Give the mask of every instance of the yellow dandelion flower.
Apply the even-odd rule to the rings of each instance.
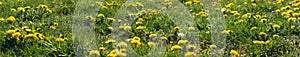
[[[230,54],[234,55],[234,57],[240,57],[240,55],[236,50],[232,50],[231,49]]]
[[[15,32],[17,33],[13,33],[12,36],[14,38],[20,38],[21,34],[20,32]]]
[[[271,40],[267,40],[267,42],[266,40],[264,44],[268,44],[271,43]]]
[[[275,29],[279,29],[280,27],[280,25],[276,24],[274,24],[273,27]]]
[[[161,37],[162,40],[168,40],[168,38],[166,37]]]
[[[89,56],[90,55],[100,56],[100,52],[97,50],[92,50],[89,52]]]
[[[213,44],[208,47],[212,48],[217,48],[217,46]]]
[[[130,42],[138,47],[142,44],[140,41],[136,40],[134,40],[130,41]]]
[[[197,54],[194,52],[186,52],[184,56],[185,57],[197,57]]]
[[[171,47],[171,51],[178,50],[182,49],[181,48],[181,46],[177,45],[175,45]]]
[[[47,9],[45,10],[49,13],[50,13],[54,12],[50,9]]]
[[[56,40],[54,41],[60,42],[64,42],[66,40],[62,38],[56,38]]]
[[[192,3],[192,1],[188,1],[184,3],[187,5],[191,5]]]
[[[137,24],[141,24],[143,23],[139,21],[137,22],[135,23]]]
[[[143,26],[139,26],[135,29],[140,30],[144,30],[146,28]]]
[[[121,42],[116,46],[123,47],[127,47],[127,43],[125,42]]]
[[[107,18],[107,20],[114,21],[116,19],[112,18]]]
[[[191,50],[196,49],[196,46],[192,45],[188,45],[187,48],[189,49],[193,49]]]
[[[152,38],[156,37],[158,35],[154,34],[150,34],[149,37]]]
[[[110,31],[115,30],[113,29],[115,28],[111,27],[106,28],[110,30]]]
[[[25,8],[21,7],[19,7],[17,8],[18,12],[25,12]]]
[[[57,29],[56,28],[55,26],[50,26],[49,28],[53,30]]]
[[[280,11],[280,9],[275,10],[276,13],[279,13]]]
[[[178,31],[180,27],[177,26],[173,28],[175,29],[173,30]]]
[[[222,31],[223,34],[227,34],[228,35],[232,33],[232,30],[226,30]]]
[[[2,5],[4,3],[0,1],[0,5]]]
[[[104,15],[104,14],[101,13],[96,16],[100,18],[105,16]]]
[[[274,38],[278,38],[281,37],[277,34],[274,34],[273,37]]]
[[[108,7],[104,5],[101,5],[101,8],[106,9],[108,9]]]
[[[115,42],[115,40],[111,39],[107,39],[109,40],[105,41],[106,44]]]
[[[5,32],[8,34],[12,34],[16,32],[16,30],[9,30]]]
[[[288,18],[288,22],[290,22],[296,20],[296,18],[292,17],[290,18]]]
[[[23,7],[26,9],[32,8],[29,6],[25,6],[27,7]]]
[[[113,50],[106,56],[111,57],[117,57],[117,55],[118,55],[116,50]]]
[[[156,47],[156,44],[153,42],[148,42],[147,44],[152,47]]]
[[[0,22],[4,22],[4,18],[0,18]]]
[[[290,28],[291,30],[295,29],[295,26],[293,24]]]
[[[264,32],[260,32],[259,35],[266,36],[268,35]]]
[[[100,47],[98,49],[101,51],[103,51],[107,48],[104,47]]]
[[[54,22],[54,24],[53,22],[54,26],[58,26],[58,22]]]
[[[182,45],[180,44],[184,44],[188,42],[188,40],[179,40],[177,44]]]
[[[129,26],[124,26],[124,28],[122,29],[127,30],[131,30],[131,27]]]
[[[11,16],[7,18],[6,21],[8,22],[12,22],[16,21],[16,20],[14,16]]]
[[[261,21],[259,22],[266,23],[267,21],[267,19],[261,19]]]
[[[191,31],[195,30],[195,27],[190,27],[187,29]]]
[[[249,30],[256,30],[257,28],[258,27],[253,27]]]
[[[44,8],[48,8],[48,6],[46,5],[38,5],[38,7],[36,8],[40,9]]]
[[[16,12],[17,10],[13,8],[11,10],[12,12]]]
[[[255,44],[265,44],[265,42],[263,41],[253,40],[255,41],[251,41]]]

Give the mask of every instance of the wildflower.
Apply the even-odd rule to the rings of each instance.
[[[56,38],[56,41],[59,42],[64,42],[66,40],[62,38]]]
[[[266,42],[262,41],[255,40],[251,42],[255,43],[253,44],[264,44]]]
[[[268,44],[272,41],[271,40],[267,40],[267,42],[266,40],[264,44]]]
[[[44,8],[48,8],[48,6],[46,5],[38,5],[38,7],[36,8],[40,9]]]
[[[104,14],[101,13],[96,16],[100,18],[105,16],[104,15]]]
[[[13,8],[11,10],[12,12],[16,12],[17,10]]]
[[[105,47],[100,47],[98,48],[100,51],[104,51],[105,49]]]
[[[14,38],[18,38],[22,35],[21,34],[20,32],[15,32],[17,33],[13,33],[12,36]]]
[[[185,57],[197,57],[196,53],[194,52],[186,52],[184,56]]]
[[[7,18],[6,21],[9,22],[14,22],[16,20],[14,16],[11,16]]]
[[[188,42],[188,40],[179,40],[178,43],[178,45],[184,44]]]
[[[104,5],[101,5],[101,8],[106,9],[108,9],[108,7]]]
[[[276,24],[275,25],[274,23],[273,28],[276,29],[280,28],[280,25]]]
[[[140,30],[144,30],[146,28],[143,26],[139,26],[135,29]]]
[[[109,27],[107,28],[111,31],[114,30],[113,27]]]
[[[115,50],[113,50],[106,56],[111,57],[117,57],[117,51]]]
[[[129,26],[124,26],[124,28],[122,29],[127,30],[131,30],[131,27]]]
[[[223,34],[227,34],[228,35],[232,33],[232,30],[226,30],[222,31]]]
[[[2,5],[4,3],[0,1],[0,5]]]
[[[188,45],[187,48],[192,50],[196,49],[196,46],[192,45]]]
[[[54,26],[50,26],[50,29],[55,30],[57,28]]]
[[[109,40],[105,41],[106,44],[111,43],[116,41],[112,39],[107,39]]]
[[[121,42],[116,46],[123,47],[127,47],[127,43],[125,42]]]
[[[166,37],[161,37],[162,40],[168,40],[168,38]]]
[[[130,41],[130,42],[138,47],[142,44],[140,41],[136,40],[134,40]]]
[[[0,22],[4,22],[4,18],[0,18]]]
[[[191,31],[195,30],[195,27],[190,27],[187,29]]]
[[[178,50],[182,49],[181,48],[179,45],[175,45],[171,47],[171,51]]]
[[[5,32],[8,34],[12,34],[16,32],[16,30],[9,30]]]
[[[249,30],[256,30],[257,28],[258,27],[253,27]]]
[[[177,26],[173,28],[175,29],[173,30],[178,31],[179,29],[179,27]]]
[[[116,20],[113,18],[107,18],[108,20],[112,21]]]
[[[54,12],[50,9],[46,9],[47,12],[51,13]]]
[[[93,55],[98,56],[100,55],[100,52],[97,50],[91,50],[89,53],[89,55]]]
[[[288,18],[288,22],[290,22],[296,20],[296,18],[292,17],[290,18]]]
[[[18,12],[25,12],[25,8],[21,7],[19,7],[17,8]]]
[[[156,37],[158,35],[154,34],[150,34],[149,37],[152,38]]]
[[[230,54],[234,55],[234,57],[239,57],[240,55],[237,51],[233,50],[232,51],[231,49]]]
[[[56,22],[52,23],[55,25],[53,26],[58,26],[58,23]]]
[[[192,1],[189,1],[184,3],[187,5],[191,5],[192,3]]]
[[[267,19],[261,19],[260,23],[261,22],[263,23],[267,22]]]
[[[276,13],[279,13],[280,11],[280,9],[275,10]]]
[[[143,23],[139,21],[137,22],[135,23],[137,24],[141,24]]]
[[[25,6],[27,7],[23,7],[26,9],[32,8],[29,6]]]
[[[211,47],[209,48],[216,48],[217,46],[213,44],[209,46]]]
[[[268,35],[264,32],[260,32],[259,35],[266,36]]]
[[[292,30],[296,27],[293,25],[289,28]]]
[[[25,38],[36,38],[38,37],[34,34],[28,34],[23,37]]]
[[[156,44],[153,42],[148,42],[147,44],[152,47],[156,47]]]
[[[278,38],[281,37],[277,34],[274,34],[273,37],[274,38]]]

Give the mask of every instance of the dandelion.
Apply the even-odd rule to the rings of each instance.
[[[148,42],[147,44],[152,47],[156,47],[156,44],[153,42]]]
[[[264,32],[260,32],[259,35],[266,36],[268,35]]]
[[[222,31],[223,34],[227,34],[228,35],[232,33],[232,30],[226,30]]]
[[[258,27],[253,27],[249,29],[252,31],[258,29],[256,28]]]
[[[121,42],[116,46],[123,47],[127,47],[127,43],[125,42]]]
[[[280,25],[276,24],[275,25],[274,23],[273,28],[276,29],[280,28]]]
[[[187,5],[191,5],[192,3],[192,1],[189,1],[184,3]]]
[[[197,57],[197,54],[194,52],[186,52],[184,56],[185,57]]]
[[[50,9],[47,9],[45,10],[49,13],[50,13],[54,12]]]
[[[195,30],[195,27],[190,27],[187,29],[191,31]]]
[[[146,28],[143,26],[139,26],[135,29],[140,30],[144,30]]]
[[[271,40],[267,40],[267,42],[266,40],[264,44],[268,44],[272,41]]]
[[[58,26],[58,23],[56,22],[52,23],[55,25],[53,26]]]
[[[32,8],[29,6],[25,6],[27,7],[23,7],[26,9]]]
[[[66,40],[62,38],[56,38],[56,40],[54,41],[60,42],[64,42]]]
[[[50,26],[49,28],[53,30],[57,29],[56,28],[55,26]]]
[[[191,50],[197,49],[196,48],[196,46],[192,45],[188,45],[187,48]]]
[[[260,23],[261,22],[263,23],[267,22],[267,19],[261,19]]]
[[[107,29],[111,31],[114,30],[113,27],[108,27]]]
[[[0,5],[2,5],[4,3],[0,1]]]
[[[100,47],[98,48],[100,51],[104,51],[105,49],[105,47]]]
[[[129,26],[124,26],[124,28],[122,29],[127,30],[131,30],[131,27]]]
[[[7,18],[6,21],[8,22],[12,22],[16,21],[16,20],[14,16],[11,16]]]
[[[8,34],[12,34],[16,32],[16,30],[9,30],[5,32]]]
[[[96,16],[100,18],[105,16],[104,15],[104,14],[101,13]]]
[[[140,41],[136,40],[134,40],[130,41],[130,42],[138,47],[142,44]]]
[[[17,8],[18,12],[25,12],[25,8],[21,7],[19,7]]]
[[[163,40],[168,40],[168,38],[163,36],[163,37],[160,38]]]
[[[175,29],[173,30],[178,31],[179,29],[179,27],[177,26],[173,28]]]
[[[263,41],[253,40],[255,41],[251,41],[255,44],[265,44],[265,42]]]
[[[295,26],[293,25],[291,26],[290,27],[291,30],[295,29]]]
[[[236,50],[232,50],[231,49],[230,54],[234,55],[234,57],[240,57],[240,55]]]
[[[184,44],[188,42],[188,40],[179,40],[177,44],[180,45]]]
[[[114,21],[116,19],[112,18],[107,18],[107,20]]]
[[[100,52],[97,50],[91,50],[89,53],[89,55],[93,55],[98,56],[100,55]]]
[[[216,48],[217,46],[213,44],[208,47],[212,48]]]
[[[143,23],[139,21],[137,22],[135,23],[137,24],[141,24]]]
[[[48,6],[46,5],[38,5],[38,7],[36,8],[40,9],[44,8],[48,8]]]
[[[12,36],[14,38],[18,38],[22,35],[21,34],[20,32],[15,32],[17,33],[13,33]]]
[[[118,55],[116,50],[113,50],[106,56],[111,57],[117,57],[117,55]]]
[[[16,12],[17,10],[13,8],[11,10],[12,12]]]
[[[278,38],[281,37],[277,34],[274,34],[273,37],[274,38]]]
[[[296,20],[296,18],[292,17],[290,18],[288,18],[288,22],[290,22]]]
[[[0,22],[4,22],[4,18],[0,18]]]
[[[152,38],[156,37],[158,35],[154,34],[150,34],[149,37]]]
[[[182,49],[181,48],[179,45],[175,45],[171,47],[171,51],[178,50]]]
[[[107,39],[109,40],[105,41],[106,44],[111,43],[116,41],[112,39]]]

